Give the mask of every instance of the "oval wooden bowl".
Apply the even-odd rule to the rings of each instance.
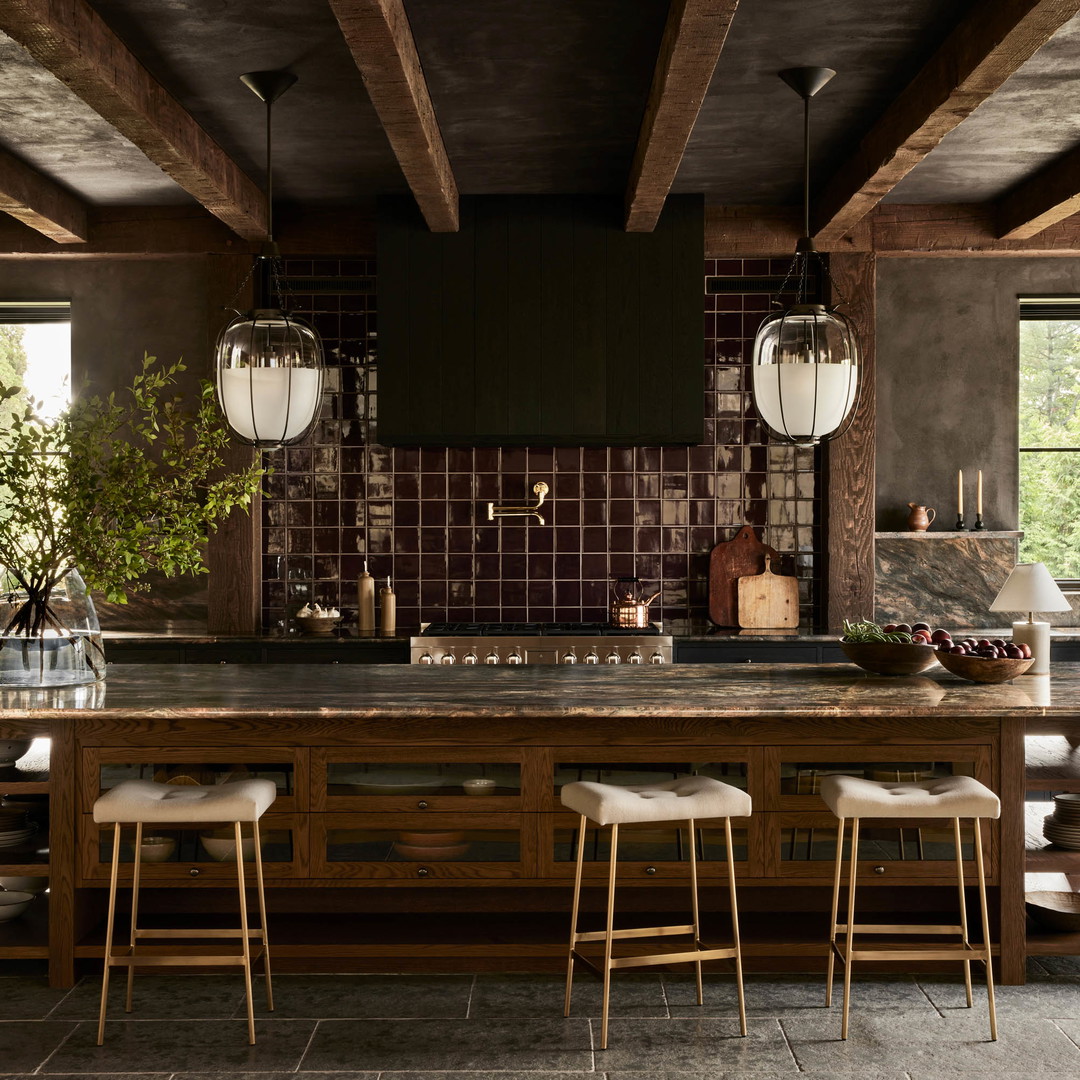
[[[1060,891],[1037,891],[1025,893],[1025,899],[1027,911],[1037,923],[1049,930],[1068,933],[1080,930],[1080,894]]]
[[[932,666],[939,656],[934,646],[918,644],[883,642],[856,643],[840,640],[839,645],[850,661],[867,671],[883,675],[907,675],[921,672]]]
[[[1034,659],[1017,659],[1007,658],[991,659],[975,656],[947,653],[938,653],[938,660],[945,669],[965,680],[980,683],[1001,683],[1012,679],[1024,673],[1034,663]]]

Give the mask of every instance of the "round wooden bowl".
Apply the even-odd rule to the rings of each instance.
[[[1008,681],[1024,673],[1034,663],[1034,659],[1017,659],[1007,658],[991,659],[975,656],[938,652],[938,660],[944,668],[959,677],[972,682],[993,684]]]
[[[856,643],[840,640],[839,645],[850,661],[867,671],[883,675],[909,675],[924,671],[936,662],[938,654],[934,646],[920,644],[881,642]]]
[[[1025,893],[1026,909],[1033,919],[1040,925],[1049,930],[1066,933],[1080,931],[1080,894],[1060,891],[1037,891]]]
[[[331,635],[341,621],[340,616],[331,617],[323,616],[295,616],[295,622],[303,635]]]

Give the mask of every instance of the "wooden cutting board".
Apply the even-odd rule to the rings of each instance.
[[[718,626],[738,627],[738,582],[740,577],[759,574],[764,570],[766,554],[770,555],[775,563],[779,565],[779,557],[775,549],[761,543],[753,527],[745,524],[731,540],[717,544],[710,553],[709,572],[709,620]]]
[[[799,619],[799,605],[798,580],[793,577],[776,575],[771,569],[772,557],[766,554],[764,573],[757,575],[741,577],[738,582],[738,625],[743,628],[788,628],[797,626]]]

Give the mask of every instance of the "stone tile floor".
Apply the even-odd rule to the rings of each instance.
[[[1080,960],[1056,958],[1032,963],[1026,987],[998,987],[999,1042],[989,1042],[984,990],[971,1011],[964,1007],[962,980],[949,976],[855,976],[850,1039],[839,1041],[839,993],[831,1011],[824,1008],[822,979],[813,976],[753,975],[746,979],[749,1035],[739,1037],[734,987],[728,975],[707,978],[705,1007],[694,1005],[692,975],[655,973],[622,975],[614,982],[608,1051],[598,1051],[600,984],[584,973],[576,979],[572,1017],[562,1018],[562,981],[558,976],[521,974],[435,975],[277,975],[274,981],[276,1011],[258,1005],[256,1046],[247,1045],[242,986],[237,975],[138,976],[133,1014],[123,1013],[123,978],[114,976],[105,1046],[95,1046],[99,983],[87,978],[70,990],[54,990],[37,974],[0,974],[0,1076],[94,1077],[270,1080],[332,1072],[337,1080],[566,1080],[588,1073],[605,1080],[772,1080],[778,1078],[885,1080],[1024,1080],[1041,1074],[1080,1079]]]

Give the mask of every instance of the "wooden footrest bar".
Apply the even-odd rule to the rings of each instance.
[[[166,939],[198,938],[217,939],[241,939],[245,936],[242,929],[212,928],[214,929],[136,929],[136,939],[151,938]],[[260,928],[256,928],[247,930],[247,937],[252,939],[263,940],[264,931]]]
[[[696,950],[674,953],[669,953],[613,958],[611,964],[612,969],[703,961],[717,959],[729,959],[735,957],[737,951],[733,948]]]
[[[960,935],[964,933],[964,927],[957,925],[919,924],[852,924],[852,933],[885,934],[953,934]],[[842,933],[846,935],[848,928],[846,924],[836,924],[835,933]]]
[[[623,940],[641,937],[660,937],[694,933],[695,929],[694,924],[688,925],[652,927],[615,930],[611,935],[613,940]],[[606,940],[607,936],[606,931],[596,931],[575,934],[574,943],[602,941]]]

